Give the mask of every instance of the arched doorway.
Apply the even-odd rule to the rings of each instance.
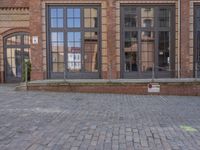
[[[24,32],[17,32],[19,33],[14,33],[4,38],[4,55],[5,73],[5,82],[9,83],[16,82],[20,82],[22,81],[23,73],[23,64],[25,61],[30,59],[29,55],[30,47],[30,37],[28,33]]]

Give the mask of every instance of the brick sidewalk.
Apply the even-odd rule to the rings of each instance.
[[[3,150],[75,150],[149,150],[200,150],[200,97],[186,97],[164,96],[134,96],[128,95],[96,94],[61,93],[39,92],[15,92],[12,86],[0,85],[0,149]]]

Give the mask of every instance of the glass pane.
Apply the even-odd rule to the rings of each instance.
[[[85,53],[84,58],[85,65],[84,67],[86,72],[97,72],[98,70],[98,45],[97,32],[85,32],[84,39],[84,49]]]
[[[12,49],[11,48],[7,48],[7,58],[11,58],[12,56]]]
[[[170,54],[169,56],[170,50],[170,35],[169,37],[170,33],[168,32],[159,32],[159,55],[158,59],[159,65],[159,71],[167,71],[169,70],[170,62]]]
[[[76,18],[80,18],[80,9],[74,9],[74,17]]]
[[[159,10],[159,26],[162,27],[170,27],[170,9],[164,8],[160,9]]]
[[[91,19],[89,18],[85,18],[84,21],[84,27],[86,28],[90,28],[92,26],[91,23]]]
[[[64,52],[64,43],[62,42],[58,42],[57,45],[57,51],[60,52]]]
[[[80,12],[80,8],[68,8],[67,11],[67,27],[70,28],[80,28],[81,24],[80,18],[81,16]]]
[[[57,19],[51,19],[51,27],[57,27]]]
[[[51,17],[57,17],[57,9],[51,9]]]
[[[98,63],[96,62],[92,62],[88,63],[85,63],[85,67],[84,65],[85,68],[85,71],[88,72],[98,72]]]
[[[154,63],[154,59],[155,45],[155,39],[154,32],[149,31],[145,31],[141,33],[141,65],[140,63],[141,72],[152,71],[152,68]]]
[[[137,52],[125,52],[125,72],[129,72],[138,71],[138,64],[137,59],[138,55],[137,57]]]
[[[63,27],[63,19],[57,19],[57,27],[59,28]]]
[[[11,77],[14,77],[21,78],[22,72],[22,64],[21,53],[21,49],[17,48],[13,48],[11,49],[7,49],[7,75]]]
[[[75,28],[79,28],[80,26],[80,19],[74,19],[74,26]]]
[[[50,61],[54,62],[53,67],[53,72],[63,72],[62,68],[61,70],[59,66],[60,65],[64,65],[64,33],[62,32],[53,32],[51,33],[51,37],[52,43],[51,41],[52,49],[52,58],[51,58],[52,60]]]
[[[51,27],[54,28],[62,28],[64,25],[63,19],[64,21],[63,15],[63,11],[64,13],[63,8],[52,8],[51,11]]]
[[[9,45],[21,45],[22,44],[21,39],[21,35],[15,35],[17,36],[13,36],[7,39],[6,44]]]
[[[141,8],[141,17],[144,18],[153,18],[154,16],[154,8]]]
[[[137,51],[138,45],[138,32],[136,31],[132,31],[132,32],[130,31],[126,31],[125,34],[125,51]]]
[[[197,61],[196,59],[197,64],[198,74],[199,77],[200,75],[200,31],[198,31],[197,34],[197,50],[196,55],[197,55],[196,57]]]
[[[64,42],[64,36],[63,32],[52,32],[51,35],[51,41],[54,42]]]
[[[81,69],[81,33],[79,32],[69,32],[67,33],[68,43],[68,71],[73,72],[79,72]]]
[[[62,63],[53,63],[53,72],[64,72],[64,64]]]
[[[67,24],[68,28],[73,28],[74,26],[74,19],[67,19]]]
[[[58,62],[63,63],[64,61],[64,53],[52,53],[53,60],[51,61],[56,62]]]
[[[67,17],[69,18],[73,18],[74,16],[74,12],[72,8],[70,10],[68,7],[67,12]]]
[[[61,9],[57,9],[57,17],[62,18],[63,18],[63,9],[59,8]]]
[[[125,27],[137,27],[137,16],[134,14],[125,14]]]
[[[29,48],[25,48],[24,51],[24,61],[28,61],[30,58],[30,49]]]
[[[138,54],[138,32],[136,31],[126,31],[125,34],[125,46],[124,50],[125,60],[125,72],[139,71],[138,70],[138,64],[137,60]]]
[[[136,14],[137,8],[135,7],[128,7],[124,8],[125,15],[126,14]]]
[[[89,8],[85,8],[84,11],[84,17],[86,18],[90,18],[91,16],[91,9]]]
[[[99,11],[95,8],[91,8],[91,17],[94,18],[98,17],[98,13],[97,12]]]
[[[68,71],[73,72],[79,72],[81,69],[81,53],[68,53]]]
[[[84,9],[84,27],[87,28],[96,28],[98,25],[98,10],[94,8],[88,8]]]
[[[30,36],[28,35],[24,35],[24,43],[25,45],[29,45],[30,43]]]
[[[141,19],[142,23],[141,21],[141,26],[147,28],[155,26],[154,25],[154,8],[141,8]]]

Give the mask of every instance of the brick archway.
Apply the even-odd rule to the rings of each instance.
[[[5,82],[4,73],[5,70],[4,65],[4,38],[5,38],[12,34],[17,33],[23,32],[27,33],[31,33],[30,32],[29,28],[21,27],[23,28],[14,28],[7,30],[2,33],[0,33],[0,83],[1,83]]]
[[[30,32],[29,28],[15,28],[11,29],[10,29],[6,31],[5,31],[1,34],[3,38],[11,34],[19,32],[25,32],[30,33]]]

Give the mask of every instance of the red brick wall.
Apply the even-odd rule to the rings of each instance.
[[[34,80],[39,80],[44,79],[43,64],[43,60],[42,43],[42,26],[41,11],[42,13],[41,5],[41,1],[39,0],[31,0],[30,3],[30,32],[31,36],[38,36],[38,42],[40,43],[33,45],[35,44],[31,44],[31,60],[32,66],[31,79]]]
[[[30,32],[31,36],[38,36],[39,38],[39,44],[35,45],[31,45],[31,49],[32,71],[32,75],[31,73],[32,80],[44,79],[46,77],[46,73],[43,70],[43,64],[44,66],[43,57],[43,48],[44,43],[42,43],[42,38],[44,35],[42,37],[42,21],[41,17],[42,15],[42,11],[41,0],[1,0],[0,3],[0,8],[5,7],[29,7],[30,13]],[[106,79],[112,76],[113,79],[118,78],[120,78],[120,73],[118,68],[117,70],[117,53],[116,49],[117,45],[116,38],[116,0],[101,0],[107,2],[107,32],[108,30],[107,39],[107,62],[108,60],[107,67],[108,72],[104,70],[102,73],[102,78]],[[182,71],[181,73],[181,77],[192,77],[192,73],[190,72],[184,71],[191,69],[189,61],[190,59],[189,50],[189,27],[190,23],[189,16],[189,6],[190,8],[189,0],[181,0],[181,37],[180,41],[181,55],[180,53],[181,61],[181,67]],[[173,0],[168,1],[166,0],[158,0],[157,2],[161,2],[165,1],[168,3]],[[81,2],[86,3],[90,3],[92,2],[88,0],[84,0]],[[129,2],[133,1],[134,2],[138,2],[139,5],[139,1],[136,0],[129,0]],[[142,2],[148,2],[144,0],[143,0],[139,0]],[[77,1],[79,0],[75,0],[73,1]],[[157,1],[155,0],[153,1],[155,2]],[[152,0],[147,1],[149,2]]]
[[[31,0],[1,0],[0,3],[0,7],[29,7],[29,1]]]
[[[116,70],[116,40],[115,35],[116,37],[116,19],[115,14],[116,16],[115,10],[116,8],[115,7],[116,3],[115,0],[111,0],[107,1],[108,10],[107,11],[107,17],[109,18],[108,21],[108,28],[107,26],[109,34],[107,34],[108,36],[108,43],[109,43],[107,48],[108,50],[108,78],[110,78],[110,77],[114,79],[118,78],[117,77]]]
[[[93,93],[102,93],[129,94],[136,94],[141,95],[139,94],[146,95],[170,95],[189,96],[200,96],[200,84],[198,83],[194,83],[190,82],[192,83],[161,83],[160,86],[161,86],[160,93],[148,93],[148,83],[140,83],[136,84],[126,83],[102,83],[81,84],[75,83],[67,84],[69,83],[63,84],[65,83],[57,84],[29,84],[28,86],[28,90],[50,91],[59,92],[74,92]]]
[[[180,41],[181,57],[181,77],[192,77],[192,72],[188,71],[190,70],[190,63],[189,56],[190,58],[189,51],[189,30],[190,24],[189,19],[190,15],[189,10],[190,6],[189,5],[189,0],[181,0],[181,33],[180,31],[181,37]]]

